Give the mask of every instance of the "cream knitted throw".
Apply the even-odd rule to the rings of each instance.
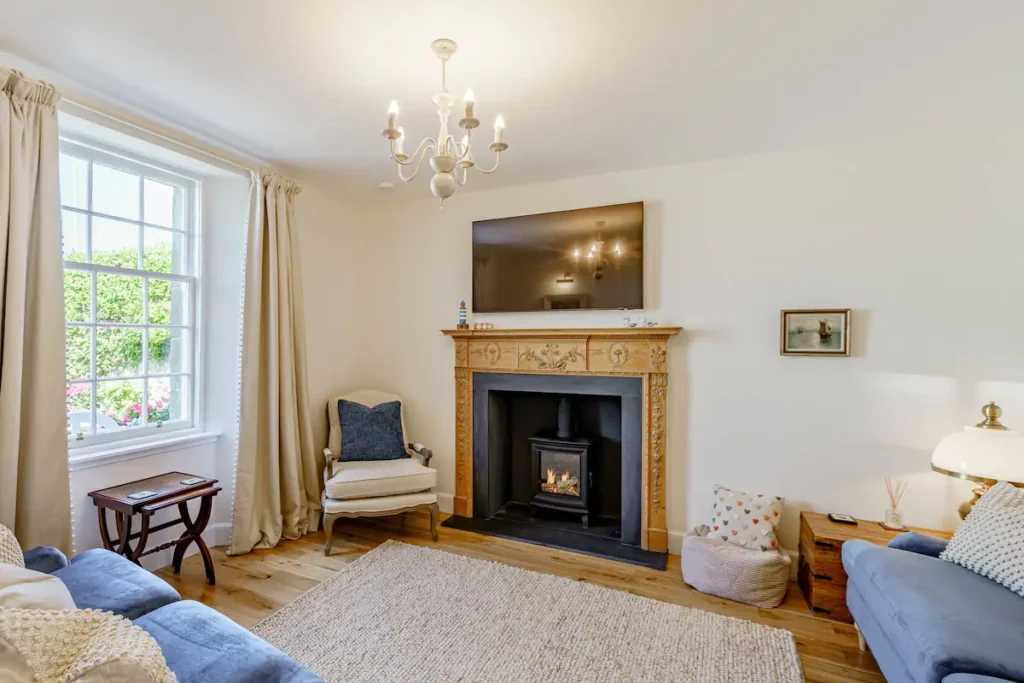
[[[12,649],[24,660],[24,664],[37,681],[48,683],[67,683],[80,680],[105,680],[105,668],[115,675],[116,680],[161,683],[174,683],[177,679],[167,666],[159,646],[148,633],[125,618],[111,613],[94,610],[26,610],[0,607],[0,638],[8,647],[0,646],[0,651]]]
[[[24,567],[24,559],[22,549],[17,539],[11,530],[0,523],[0,563],[12,564],[20,567]]]

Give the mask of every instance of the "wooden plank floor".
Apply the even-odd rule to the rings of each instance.
[[[668,602],[750,620],[789,630],[794,634],[808,683],[848,681],[885,683],[872,655],[859,651],[854,627],[813,617],[794,582],[781,606],[773,611],[756,608],[696,592],[681,582],[678,556],[670,556],[668,570],[664,572],[558,550],[441,527],[439,543],[430,540],[427,515],[412,512],[403,517],[340,521],[336,524],[332,554],[327,558],[322,553],[323,532],[294,541],[284,541],[276,548],[234,557],[225,556],[224,547],[211,550],[216,564],[217,586],[207,586],[200,556],[196,554],[184,560],[181,575],[175,575],[169,566],[156,572],[175,587],[184,598],[201,601],[248,628],[324,580],[389,538],[527,569],[571,578]]]

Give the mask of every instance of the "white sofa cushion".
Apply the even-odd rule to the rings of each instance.
[[[435,486],[437,478],[436,470],[423,466],[417,459],[410,458],[394,460],[341,462],[335,465],[334,476],[326,481],[325,490],[327,498],[339,500],[347,500],[388,496],[425,491]]]
[[[0,564],[0,608],[58,610],[75,609],[76,606],[68,590],[58,577],[11,564]]]
[[[959,565],[996,582],[1024,597],[1024,490],[1004,481],[993,485],[975,504],[965,520],[958,528],[940,558]]]

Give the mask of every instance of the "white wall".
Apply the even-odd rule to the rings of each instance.
[[[326,404],[330,397],[362,388],[369,379],[366,370],[366,344],[373,343],[368,334],[375,322],[371,311],[378,309],[372,284],[368,287],[366,277],[374,278],[370,271],[387,272],[388,263],[376,264],[367,260],[366,244],[377,227],[369,211],[338,196],[333,183],[328,177],[296,175],[303,191],[296,197],[296,219],[298,228],[307,337],[308,382],[316,448],[319,454],[327,444]]]
[[[955,507],[971,486],[929,471],[930,451],[943,435],[979,418],[979,406],[991,399],[1003,404],[1007,424],[1024,428],[1024,371],[1021,262],[1024,255],[1024,126],[999,130],[965,130],[858,145],[763,155],[457,195],[441,210],[428,199],[389,205],[368,230],[361,286],[373,299],[373,328],[363,332],[372,343],[370,378],[376,386],[405,396],[411,435],[434,448],[441,492],[454,492],[453,344],[437,330],[455,325],[459,300],[470,300],[472,220],[641,200],[646,201],[647,316],[687,330],[671,344],[668,449],[668,522],[675,549],[681,533],[707,518],[711,486],[717,482],[740,489],[782,495],[789,501],[783,523],[782,543],[796,549],[799,509],[840,511],[879,520],[887,503],[884,476],[910,477],[903,508],[909,524],[952,529],[957,521]],[[852,358],[780,357],[778,349],[780,308],[847,307],[855,308]],[[551,312],[485,316],[499,327],[619,326],[619,313]]]
[[[242,285],[245,240],[247,227],[250,178],[243,176],[227,178],[208,178],[204,184],[203,203],[203,326],[200,332],[203,340],[202,372],[204,429],[220,435],[213,445],[214,475],[223,489],[216,499],[211,525],[215,545],[229,543],[234,491],[234,465],[238,431],[237,408],[239,381]],[[186,455],[169,453],[162,461],[165,465]]]

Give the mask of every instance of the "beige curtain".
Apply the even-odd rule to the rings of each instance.
[[[65,340],[58,162],[59,150],[56,105],[60,97],[52,86],[29,80],[19,73],[0,68],[0,515],[0,523],[13,530],[24,548],[47,544],[71,552],[71,523],[64,387]]]
[[[304,315],[302,302],[301,277],[293,201],[300,190],[296,184],[273,173],[261,172],[252,178],[244,289],[238,448],[236,467],[233,527],[229,554],[242,554],[256,548],[274,547],[282,537],[294,539],[317,529],[320,510],[320,478],[308,401]]]

